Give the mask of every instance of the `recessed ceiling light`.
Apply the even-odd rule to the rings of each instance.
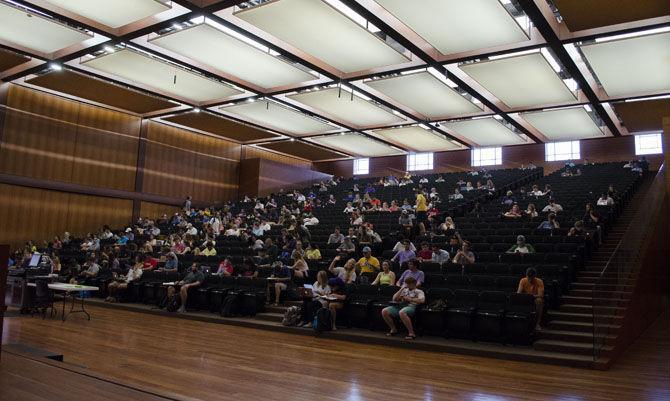
[[[60,64],[56,63],[49,63],[49,68],[55,71],[59,71],[62,70],[62,66]]]
[[[111,46],[105,46],[104,45],[103,50],[109,53],[112,53],[116,50]]]
[[[202,110],[199,108],[195,108],[192,110],[196,113],[198,113]]]

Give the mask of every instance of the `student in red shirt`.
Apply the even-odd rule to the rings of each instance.
[[[418,253],[417,256],[422,262],[428,262],[432,260],[432,252],[430,248],[428,243],[421,243],[421,248]]]
[[[142,269],[146,271],[152,271],[156,269],[158,263],[158,259],[154,258],[149,254],[147,254],[143,262],[143,266]]]

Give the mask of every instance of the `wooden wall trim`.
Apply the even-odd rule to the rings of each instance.
[[[140,128],[137,158],[136,172],[135,177],[135,185],[134,189],[136,193],[143,193],[144,174],[146,159],[147,140],[149,125],[149,120],[145,119],[142,119]],[[141,200],[137,199],[133,199],[133,204],[132,219],[134,223],[140,217],[141,209]]]
[[[144,201],[178,206],[183,203],[183,199],[145,193],[89,186],[79,184],[57,181],[45,180],[36,178],[0,173],[0,183],[4,184],[59,191],[69,193],[107,197],[122,199]],[[194,202],[194,206],[198,206]]]
[[[7,110],[6,104],[7,104],[8,95],[10,84],[8,83],[0,83],[0,147],[2,146],[4,127],[4,123],[5,117]]]
[[[5,302],[6,284],[8,268],[7,264],[9,255],[9,245],[0,245],[0,339],[4,338],[3,337],[4,315],[6,309]],[[0,355],[2,354],[1,350],[2,344],[1,346],[2,341],[0,341]]]

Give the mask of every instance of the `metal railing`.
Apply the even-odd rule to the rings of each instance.
[[[623,291],[627,290],[628,280],[633,277],[640,264],[645,242],[654,231],[655,219],[663,203],[666,192],[665,183],[665,168],[663,164],[656,175],[640,207],[631,220],[615,249],[593,286],[592,292],[593,300],[592,308],[593,312],[593,358],[596,362],[603,354],[616,324],[617,308],[621,306]]]

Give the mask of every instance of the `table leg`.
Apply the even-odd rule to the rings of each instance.
[[[67,298],[67,292],[63,292],[63,297],[62,312],[62,316],[61,317],[63,323],[66,319],[65,310],[65,306]]]

